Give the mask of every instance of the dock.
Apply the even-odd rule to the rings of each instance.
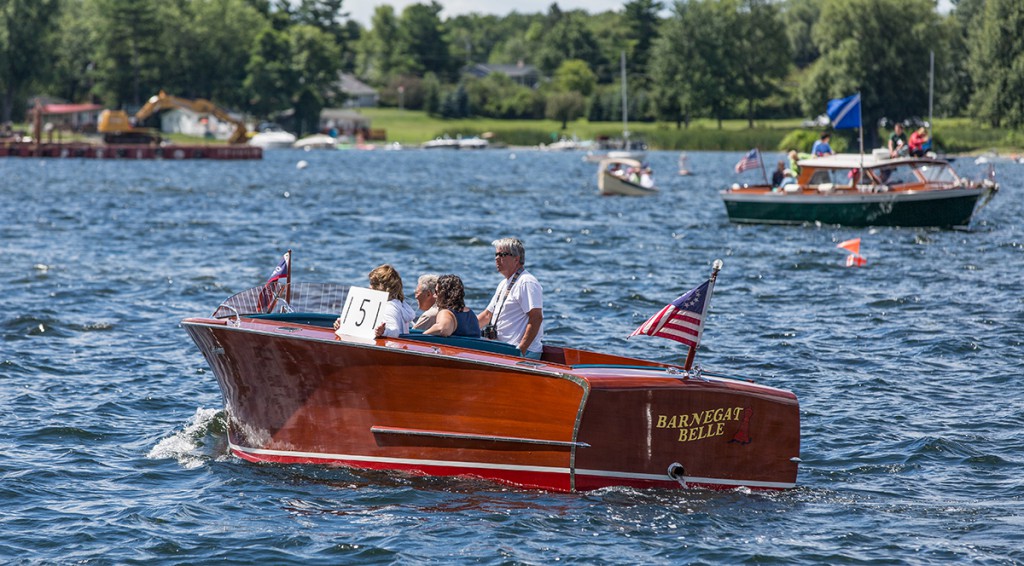
[[[248,160],[263,159],[263,148],[246,145],[203,145],[97,144],[77,142],[59,143],[15,142],[0,142],[0,157],[38,157],[61,158],[112,159],[160,159],[175,160],[198,159],[231,160]]]

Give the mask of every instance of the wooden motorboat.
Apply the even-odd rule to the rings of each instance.
[[[794,224],[814,222],[852,226],[912,226],[958,227],[969,225],[972,218],[999,189],[992,176],[983,180],[973,181],[960,177],[948,161],[929,157],[905,157],[889,158],[886,149],[872,154],[841,154],[805,159],[798,162],[799,173],[794,183],[778,187],[763,185],[736,185],[721,192],[730,221],[741,223],[763,223]]]
[[[288,284],[289,302],[281,295],[269,312],[260,312],[263,288],[251,289],[229,298],[209,317],[188,318],[181,322],[212,368],[224,397],[230,452],[247,461],[289,464],[314,464],[401,471],[419,475],[476,477],[512,485],[560,491],[589,490],[611,486],[782,489],[795,487],[800,449],[799,402],[791,392],[707,372],[687,371],[679,366],[565,347],[546,346],[540,361],[519,357],[511,346],[487,339],[414,335],[374,339],[336,334],[332,325],[344,305],[349,287],[329,284]]]
[[[645,168],[638,160],[626,158],[608,158],[600,161],[598,169],[598,184],[600,194],[605,195],[640,196],[658,194],[658,189],[654,186],[652,181],[648,184],[641,183],[640,172]]]

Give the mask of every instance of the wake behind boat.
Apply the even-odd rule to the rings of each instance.
[[[959,227],[969,225],[972,218],[999,189],[993,174],[984,180],[973,181],[960,177],[948,161],[926,157],[905,157],[889,158],[886,149],[872,154],[839,154],[801,160],[795,182],[778,187],[767,185],[736,185],[720,192],[730,220],[739,223],[796,224],[810,222],[856,226]]]
[[[224,397],[230,452],[248,461],[343,466],[437,476],[469,476],[520,486],[561,491],[581,491],[613,486],[783,489],[795,487],[800,443],[798,400],[791,392],[688,368],[693,350],[686,367],[567,347],[545,346],[540,361],[520,357],[513,346],[487,339],[406,334],[395,338],[365,338],[332,329],[350,294],[367,290],[333,284],[289,283],[270,296],[267,287],[252,288],[227,299],[211,316],[185,319],[182,323],[211,366]],[[713,279],[674,302],[686,308],[696,291],[707,290]]]

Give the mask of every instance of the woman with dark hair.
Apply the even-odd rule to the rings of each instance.
[[[476,314],[464,304],[464,287],[461,279],[457,275],[447,274],[438,278],[436,290],[438,313],[434,325],[423,332],[428,335],[480,337],[480,329]]]

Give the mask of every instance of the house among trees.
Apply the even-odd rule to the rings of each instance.
[[[539,71],[535,66],[519,61],[516,65],[500,64],[484,64],[480,63],[469,66],[464,69],[464,72],[478,78],[483,78],[493,73],[500,73],[506,75],[519,85],[531,88],[536,88],[540,81],[540,75]]]
[[[161,133],[178,133],[200,137],[210,137],[221,140],[228,140],[235,131],[235,125],[218,119],[214,116],[206,114],[200,114],[184,108],[177,108],[162,112],[159,117]],[[241,120],[241,116],[233,115],[231,117]]]
[[[95,131],[100,113],[104,107],[97,104],[78,104],[52,101],[46,102],[40,100],[43,123],[52,123],[57,130],[72,131],[83,131],[90,132]]]
[[[354,74],[343,73],[339,73],[339,80],[334,86],[347,97],[343,106],[348,108],[377,107],[379,100],[379,94],[377,90],[357,79]]]

